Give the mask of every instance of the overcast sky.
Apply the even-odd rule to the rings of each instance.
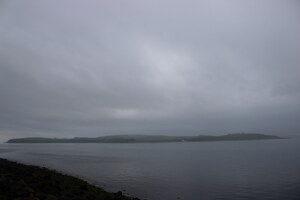
[[[256,132],[281,135],[300,134],[300,1],[209,0],[205,1],[193,0],[153,0],[149,1],[131,0],[80,0],[25,0],[1,0],[0,5],[0,141],[15,137],[39,136],[52,137],[97,136],[116,134],[154,134],[177,135],[222,134],[236,132]]]

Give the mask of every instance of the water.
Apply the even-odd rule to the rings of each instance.
[[[181,199],[188,200],[211,199],[300,199],[300,139],[284,139],[282,140],[242,141],[228,142],[162,143],[120,144],[4,144],[0,146],[0,157],[7,158],[31,164],[46,166],[63,172],[81,177],[109,191],[116,191],[121,190],[126,194],[149,200],[164,200]]]

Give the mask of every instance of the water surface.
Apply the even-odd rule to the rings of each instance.
[[[204,142],[156,143],[122,144],[4,144],[0,146],[0,157],[7,158],[31,164],[46,166],[63,172],[81,177],[100,186],[109,191],[116,191],[121,190],[125,193],[144,199],[155,200],[161,200],[184,199],[188,200],[211,199],[300,199],[300,139],[284,139],[279,140]]]

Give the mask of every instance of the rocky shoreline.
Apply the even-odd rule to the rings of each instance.
[[[83,180],[56,172],[56,171],[41,167],[26,165],[0,158],[0,199],[3,200],[140,200],[137,198],[124,196],[121,191],[114,193],[107,192],[102,189],[90,184]]]

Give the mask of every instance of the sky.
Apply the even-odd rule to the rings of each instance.
[[[138,0],[28,0],[24,1],[12,0],[0,0],[0,141],[17,137],[70,137],[83,136],[90,137],[119,134],[189,135],[217,135],[240,132],[251,132],[281,135],[300,135],[300,1],[255,0],[251,1],[241,0],[163,0],[142,1]]]

